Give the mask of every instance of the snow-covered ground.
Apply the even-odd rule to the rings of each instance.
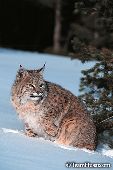
[[[18,70],[20,64],[29,69],[38,68],[42,67],[46,61],[45,79],[59,84],[68,89],[77,95],[80,93],[78,92],[81,73],[80,71],[83,69],[87,69],[93,65],[93,63],[87,63],[83,65],[80,61],[76,60],[71,60],[68,58],[54,56],[43,54],[23,52],[14,50],[7,50],[1,48],[0,51],[0,170],[63,170],[67,169],[66,165],[72,169],[72,164],[66,164],[66,162],[71,162],[82,163],[89,162],[91,167],[91,163],[110,163],[113,167],[113,151],[107,146],[99,146],[95,152],[91,152],[87,150],[81,150],[77,148],[67,147],[58,145],[49,141],[46,141],[42,139],[32,138],[27,137],[22,133],[23,128],[23,124],[18,118],[10,102],[10,94],[11,86],[14,80],[16,74],[17,68]],[[103,169],[113,169],[111,168],[105,168]],[[88,167],[84,169],[89,169]],[[95,169],[100,169],[99,167]]]

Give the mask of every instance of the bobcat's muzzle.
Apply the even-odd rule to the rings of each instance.
[[[36,100],[34,101],[38,100],[42,100],[44,96],[43,93],[35,93],[37,92],[33,93],[30,95],[30,99],[32,100]]]

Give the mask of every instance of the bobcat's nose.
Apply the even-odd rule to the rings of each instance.
[[[44,94],[40,92],[38,93],[37,91],[38,97],[42,97],[43,95]]]

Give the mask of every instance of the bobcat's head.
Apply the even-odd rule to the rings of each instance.
[[[40,101],[45,97],[47,96],[47,85],[43,78],[43,73],[45,66],[45,64],[41,69],[35,70],[28,70],[24,69],[21,65],[20,68],[19,70],[18,70],[15,82],[13,86],[14,86],[16,95],[19,96],[21,103],[23,104],[30,100],[31,101],[35,101],[39,102]]]

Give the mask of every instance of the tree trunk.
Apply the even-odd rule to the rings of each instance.
[[[61,47],[60,43],[61,29],[61,0],[56,0],[55,9],[55,24],[54,28],[53,43],[53,48],[55,52],[59,52]]]

